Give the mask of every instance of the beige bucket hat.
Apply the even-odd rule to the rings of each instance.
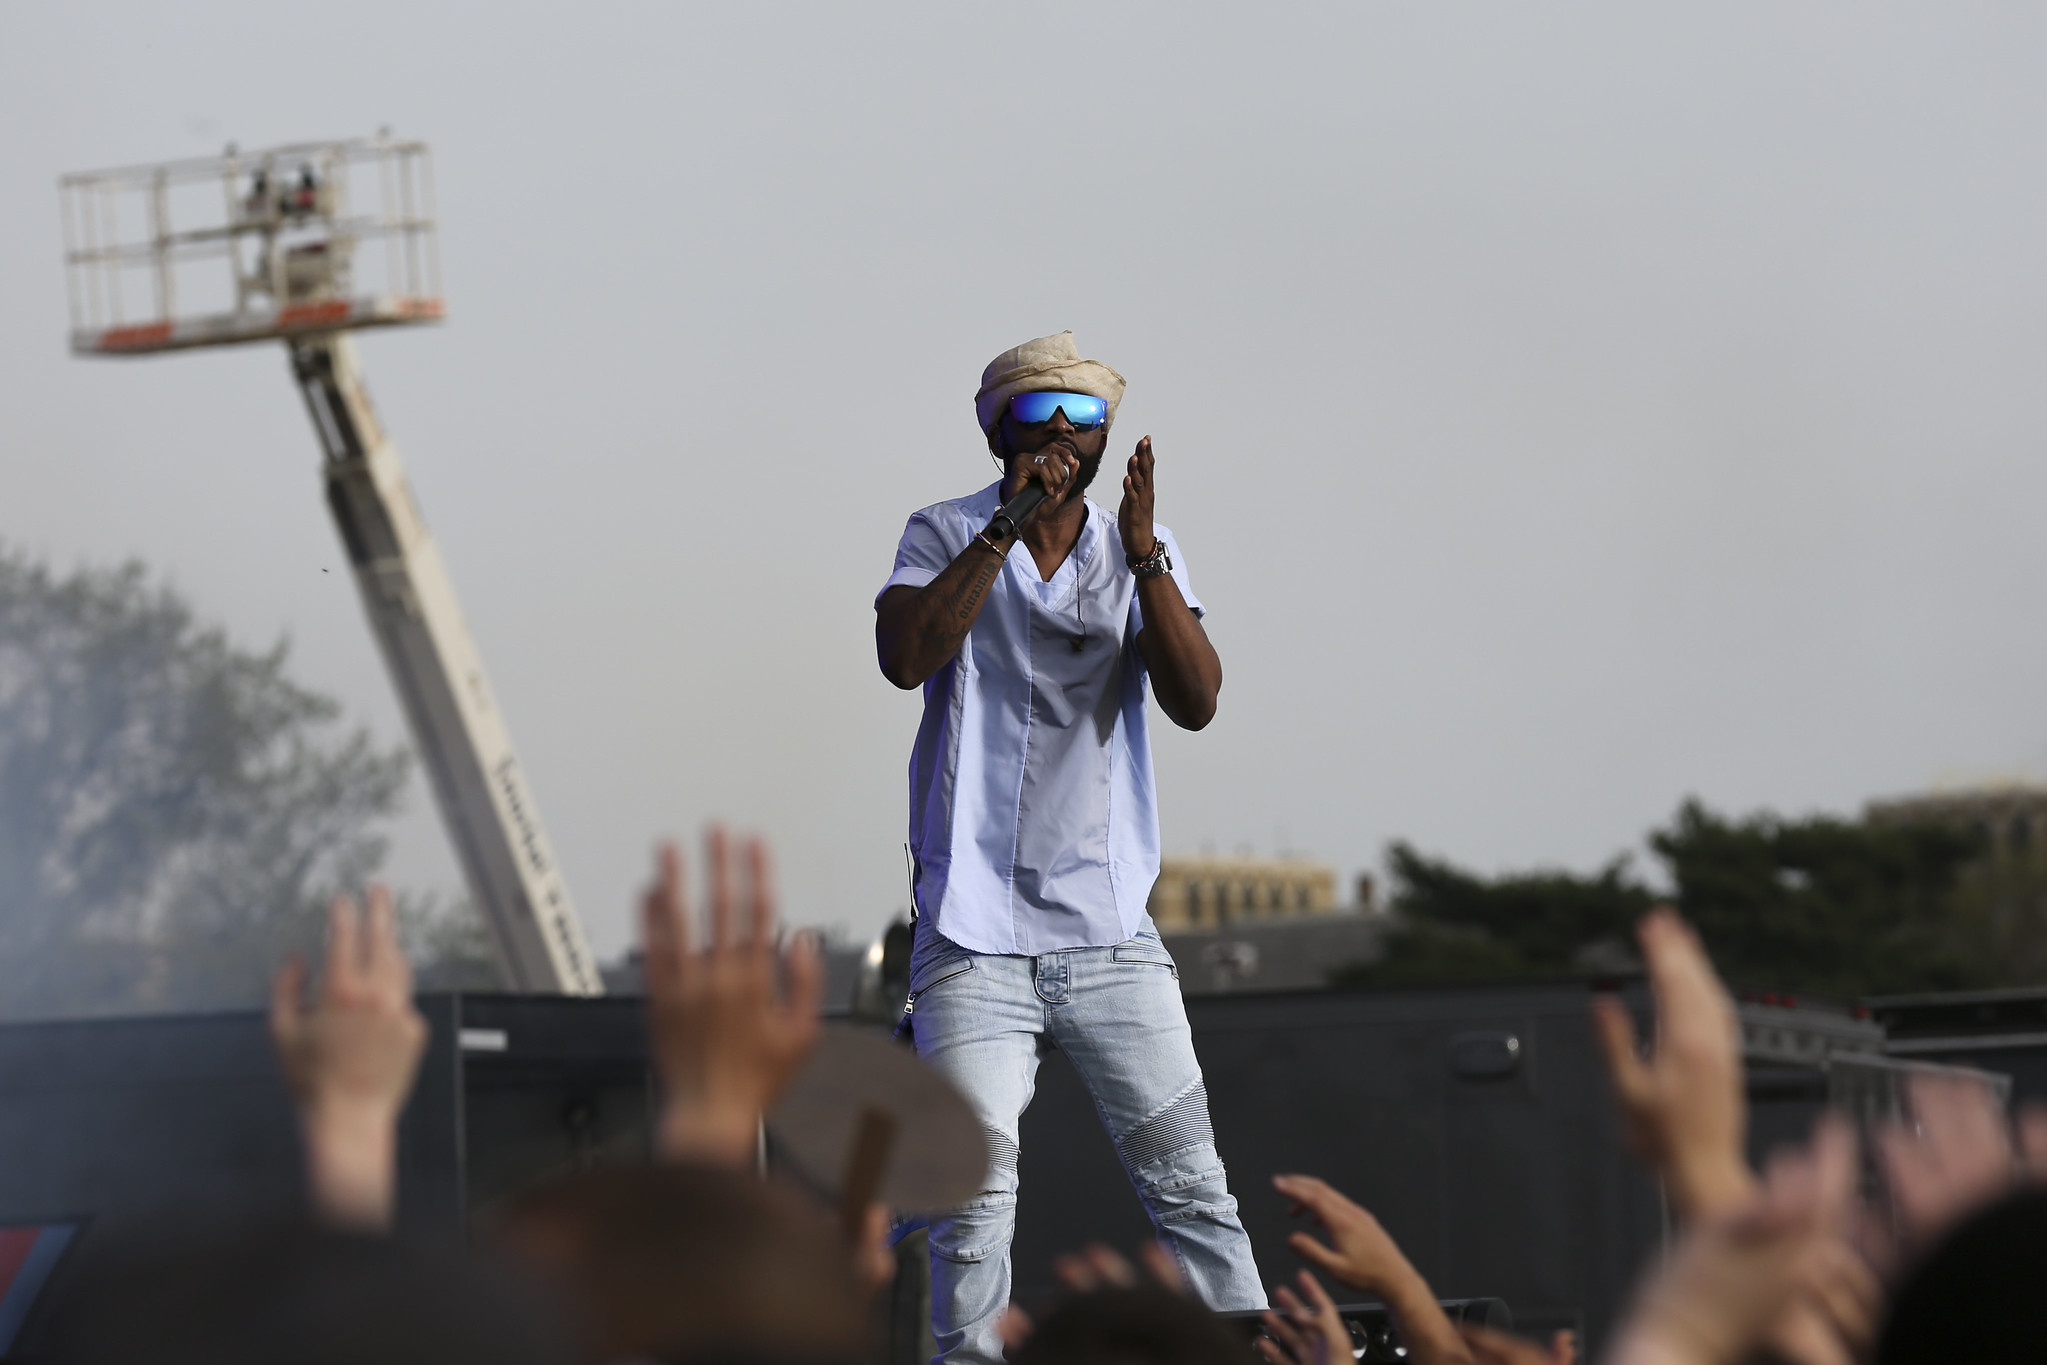
[[[1004,403],[1014,394],[1038,391],[1063,390],[1102,398],[1107,404],[1107,424],[1112,426],[1127,381],[1108,365],[1081,357],[1071,330],[1029,341],[999,355],[985,368],[975,401],[978,427],[985,433],[998,419]]]

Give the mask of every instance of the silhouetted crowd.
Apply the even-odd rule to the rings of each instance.
[[[631,1362],[863,1362],[877,1360],[895,1260],[888,1209],[833,1207],[760,1168],[760,1125],[818,1042],[822,971],[813,942],[779,935],[766,850],[711,835],[705,930],[697,931],[678,850],[664,847],[641,908],[648,1029],[661,1102],[652,1163],[582,1172],[520,1197],[459,1246],[395,1235],[397,1123],[428,1040],[387,893],[336,901],[318,973],[293,962],[275,980],[270,1026],[304,1139],[310,1215],[257,1228],[184,1227],[98,1257],[60,1304],[60,1357],[89,1363],[490,1362],[507,1365]],[[2047,1111],[2007,1116],[1998,1097],[1972,1075],[1917,1075],[1909,1081],[1909,1119],[1862,1133],[1841,1117],[1822,1118],[1803,1147],[1774,1154],[1760,1175],[1747,1165],[1741,1053],[1735,1009],[1695,935],[1672,911],[1655,910],[1638,930],[1655,1004],[1654,1037],[1642,1041],[1618,997],[1595,996],[1593,1015],[1629,1145],[1663,1183],[1674,1225],[1668,1251],[1644,1278],[1600,1358],[1611,1365],[1853,1364],[2047,1361]],[[1062,1258],[1057,1272],[1069,1295],[1037,1321],[1013,1307],[1002,1326],[1011,1360],[1094,1365],[1263,1360],[1318,1365],[1353,1359],[1353,1341],[1325,1280],[1386,1304],[1407,1359],[1421,1365],[1570,1365],[1579,1348],[1568,1332],[1541,1343],[1449,1320],[1432,1290],[1371,1214],[1314,1176],[1281,1174],[1273,1183],[1315,1227],[1290,1239],[1305,1268],[1277,1287],[1256,1342],[1183,1292],[1170,1254],[1154,1243],[1131,1260],[1099,1245]]]

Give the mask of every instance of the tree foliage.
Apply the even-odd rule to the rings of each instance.
[[[359,886],[386,854],[378,824],[397,810],[407,782],[408,757],[343,724],[337,703],[290,680],[285,643],[254,653],[239,648],[136,564],[59,576],[19,554],[0,549],[0,1013],[17,1017],[252,1004],[283,954],[317,945],[325,902],[334,890]]]
[[[1875,993],[2015,984],[2009,929],[2000,943],[1984,930],[1986,916],[1969,912],[1985,849],[1979,834],[1947,825],[1875,825],[1828,816],[1788,819],[1765,813],[1731,820],[1689,800],[1648,842],[1664,866],[1675,903],[1698,928],[1718,968],[1736,985],[1848,998]],[[1560,975],[1632,965],[1631,925],[1658,896],[1621,857],[1589,876],[1556,870],[1485,878],[1396,842],[1388,853],[1399,925],[1378,961],[1344,968],[1335,977],[1346,984],[1390,984]],[[2040,948],[2027,966],[2038,969]]]
[[[1844,998],[1873,993],[1964,988],[1995,983],[1997,970],[1954,909],[1963,871],[1983,853],[1982,840],[1970,831],[1942,824],[1878,825],[1823,815],[1794,821],[1763,813],[1737,821],[1723,820],[1692,800],[1650,842],[1669,870],[1680,908],[1697,927],[1724,975],[1747,984],[1819,993]]]

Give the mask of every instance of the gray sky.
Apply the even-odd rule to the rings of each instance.
[[[1156,722],[1165,846],[1287,848],[1359,869],[1396,836],[1482,867],[1591,863],[1634,843],[1690,793],[1726,809],[1839,810],[1941,781],[2047,775],[2047,635],[2035,628],[2047,569],[2047,161],[2047,10],[2020,4],[1157,6],[425,6],[0,4],[0,537],[66,564],[142,556],[251,645],[290,635],[298,673],[393,739],[403,731],[317,490],[315,443],[275,345],[118,363],[68,357],[55,180],[62,172],[393,128],[435,145],[450,322],[360,341],[368,379],[443,548],[594,941],[617,952],[652,838],[721,815],[774,838],[792,919],[871,931],[903,903],[904,769],[919,706],[874,670],[870,604],[907,513],[992,478],[970,416],[980,366],[1013,343],[1064,327],[1131,380],[1111,449],[1155,436],[1161,516],[1181,537],[1227,672],[1219,719],[1199,736]],[[401,881],[453,887],[458,879],[422,787],[397,838]]]

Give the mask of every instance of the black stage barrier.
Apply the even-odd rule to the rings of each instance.
[[[232,1013],[0,1025],[0,1224],[90,1215],[98,1232],[138,1219],[205,1210],[229,1216],[297,1206],[303,1170],[293,1118],[261,1014]],[[433,1031],[416,1087],[401,1122],[400,1222],[411,1230],[455,1232],[540,1178],[601,1160],[645,1155],[652,1102],[638,1000],[439,994],[419,1000]]]
[[[1220,1146],[1266,1282],[1291,1276],[1297,1264],[1284,1242],[1293,1226],[1267,1177],[1282,1170],[1318,1174],[1373,1210],[1442,1296],[1503,1298],[1521,1328],[1579,1327],[1595,1348],[1664,1228],[1659,1191],[1623,1152],[1586,1012],[1587,984],[1562,984],[1193,998],[1187,1002]],[[258,1013],[12,1025],[0,1027],[0,1226],[89,1220],[84,1244],[125,1223],[168,1217],[218,1217],[297,1204],[301,1168],[293,1122]],[[587,1165],[645,1157],[653,1107],[639,1002],[462,993],[421,999],[434,1036],[401,1132],[401,1224],[455,1236],[532,1184]],[[1056,1054],[1046,1059],[1024,1134],[1015,1280],[1025,1302],[1050,1290],[1052,1256],[1097,1239],[1132,1250],[1150,1229],[1072,1068]]]
[[[1664,1230],[1661,1193],[1624,1151],[1588,1014],[1589,985],[1575,983],[1191,997],[1186,1007],[1204,1072],[1217,1141],[1266,1285],[1291,1278],[1301,1264],[1285,1243],[1298,1226],[1268,1178],[1282,1171],[1318,1175],[1373,1211],[1440,1296],[1500,1298],[1523,1330],[1572,1327],[1597,1345]],[[1018,1297],[1027,1303],[1051,1290],[1050,1262],[1057,1253],[1097,1239],[1127,1249],[1149,1236],[1149,1225],[1073,1068],[1055,1053],[1041,1067],[1036,1098],[1024,1119],[1015,1268]],[[1631,982],[1628,998],[1646,1012],[1646,996]]]
[[[1864,1002],[1871,1014],[1887,1031],[1886,1053],[1895,1058],[1971,1067],[2010,1076],[2012,1102],[2047,1101],[2047,989],[2032,988],[1881,997]]]
[[[1749,1111],[1749,1157],[1759,1169],[1774,1147],[1803,1141],[1819,1111],[1829,1107],[1848,1112],[1865,1126],[1906,1116],[1909,1073],[1924,1066],[1980,1071],[2010,1106],[2047,1101],[2047,989],[2031,988],[1876,997],[1865,1000],[1857,1012],[1881,1027],[1881,1040],[1873,1054],[1835,1053],[1822,1064],[1793,1065],[1750,1057],[1746,1076]]]

